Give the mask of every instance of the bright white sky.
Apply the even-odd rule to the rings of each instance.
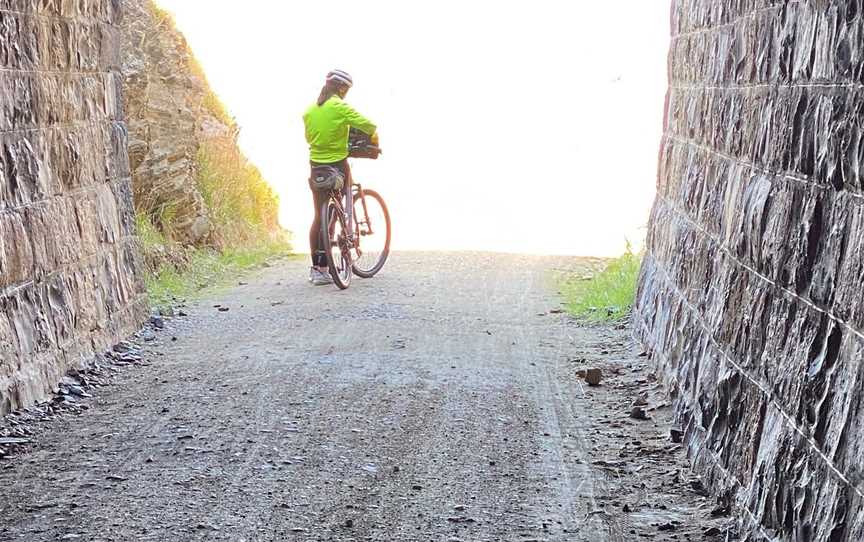
[[[281,222],[295,233],[295,247],[306,250],[312,206],[307,184],[308,160],[301,115],[317,96],[327,70],[338,67],[351,73],[356,84],[348,96],[349,103],[378,124],[385,153],[379,161],[354,161],[355,179],[383,193],[394,219],[394,247],[398,249],[469,249],[585,255],[614,255],[623,251],[626,238],[641,240],[653,196],[665,90],[669,23],[669,0],[471,0],[402,1],[156,0],[172,12],[206,71],[211,84],[242,125],[241,145],[282,197]]]

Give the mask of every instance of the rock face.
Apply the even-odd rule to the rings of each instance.
[[[207,113],[206,101],[210,94],[209,87],[182,34],[177,31],[170,17],[156,8],[151,0],[120,0],[124,13],[122,28],[122,65],[126,116],[130,134],[129,149],[136,209],[147,214],[156,225],[170,224],[172,236],[187,244],[198,245],[206,242],[212,228],[205,202],[196,183],[197,169],[197,155],[201,139],[213,133],[224,134],[230,129]]]
[[[223,248],[241,246],[284,234],[278,224],[278,198],[261,174],[242,152],[238,144],[239,127],[210,87],[200,65],[170,15],[162,10],[151,0],[119,0],[124,14],[121,27],[122,45],[122,67],[126,117],[129,128],[129,149],[136,212],[164,235],[172,250],[191,247]],[[149,257],[151,245],[144,249]]]
[[[0,270],[0,413],[45,398],[67,370],[138,328],[146,312],[134,226],[127,148],[127,132],[123,119],[119,65],[118,2],[106,0],[47,1],[41,0],[0,0],[0,68]]]

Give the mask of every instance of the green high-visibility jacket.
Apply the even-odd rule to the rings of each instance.
[[[320,106],[314,104],[308,108],[304,115],[305,133],[307,141],[310,147],[310,158],[313,162],[326,164],[338,162],[348,157],[348,148],[349,128],[353,127],[367,134],[372,135],[376,132],[376,125],[361,115],[338,96],[333,96]]]

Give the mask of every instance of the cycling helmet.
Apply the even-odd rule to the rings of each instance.
[[[346,86],[350,88],[353,86],[353,81],[351,77],[347,72],[340,70],[334,70],[327,74],[326,81],[329,82],[337,82]]]

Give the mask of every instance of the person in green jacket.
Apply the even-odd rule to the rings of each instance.
[[[312,167],[327,165],[340,169],[345,179],[345,190],[351,190],[351,174],[347,159],[349,154],[349,129],[353,127],[371,136],[372,144],[378,145],[377,126],[360,114],[344,101],[347,92],[354,85],[350,74],[340,70],[334,70],[327,75],[325,84],[316,103],[309,107],[304,114],[305,136],[310,148],[310,162]],[[310,183],[315,209],[315,217],[309,233],[312,266],[310,272],[310,281],[316,285],[332,284],[321,237],[321,206],[328,196],[326,192],[315,190]]]

